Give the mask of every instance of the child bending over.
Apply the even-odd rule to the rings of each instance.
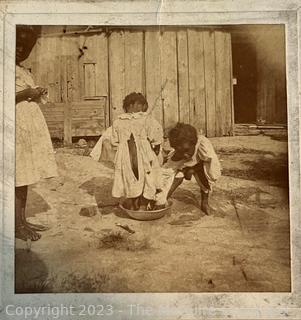
[[[157,204],[163,204],[173,193],[182,182],[185,179],[190,181],[193,174],[200,187],[201,195],[201,208],[204,213],[209,214],[210,210],[209,203],[209,192],[212,191],[212,186],[221,175],[221,169],[219,160],[210,141],[205,136],[197,134],[197,130],[191,125],[182,123],[178,123],[175,127],[170,130],[168,137],[170,145],[174,150],[169,154],[166,162],[163,167],[164,167],[165,184],[162,192],[157,197]]]
[[[154,205],[156,194],[161,187],[161,171],[158,156],[163,139],[163,130],[161,126],[157,121],[147,114],[148,104],[144,96],[140,93],[133,92],[125,97],[123,104],[124,114],[119,115],[117,120],[114,121],[112,128],[111,142],[117,149],[114,164],[115,169],[112,193],[113,197],[119,198],[126,197],[125,205],[127,208],[137,210],[142,206],[147,206]]]

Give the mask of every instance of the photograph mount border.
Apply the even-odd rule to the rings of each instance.
[[[238,1],[218,1],[213,4],[206,1],[188,1],[184,3],[168,1],[124,1],[116,7],[116,1],[82,2],[57,2],[27,1],[23,3],[17,1],[5,2],[0,16],[2,28],[0,38],[1,48],[0,57],[2,65],[0,77],[3,99],[1,99],[2,128],[0,136],[2,173],[1,197],[2,217],[0,224],[0,244],[1,248],[0,263],[1,269],[0,288],[0,312],[5,316],[5,306],[10,304],[24,306],[55,305],[104,304],[113,304],[116,310],[127,310],[129,304],[137,304],[149,306],[158,313],[153,314],[151,318],[162,319],[179,317],[185,314],[185,319],[193,319],[197,316],[208,319],[301,319],[301,242],[300,177],[300,105],[301,59],[301,4],[297,2],[267,1],[263,4],[258,1],[245,1],[253,9],[246,12],[247,4],[240,5]],[[19,295],[14,293],[14,198],[15,126],[14,96],[15,88],[15,24],[24,24],[91,25],[105,25],[109,26],[120,25],[197,25],[266,24],[284,24],[286,31],[286,46],[288,121],[289,163],[290,201],[291,268],[292,293],[182,293],[80,294],[33,294]],[[157,309],[164,304],[168,309],[163,316]],[[142,315],[132,315],[131,319],[142,319]],[[222,11],[216,9],[222,4]],[[125,311],[119,315],[127,315]],[[122,13],[121,8],[125,9]]]

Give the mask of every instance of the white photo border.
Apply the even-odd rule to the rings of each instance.
[[[0,59],[3,68],[0,68],[0,90],[2,97],[0,104],[2,118],[0,134],[1,162],[1,202],[2,216],[0,220],[0,319],[24,319],[20,316],[7,315],[7,306],[11,305],[24,307],[55,306],[77,306],[76,316],[61,315],[59,319],[84,319],[79,315],[80,305],[112,305],[114,313],[102,316],[103,319],[151,319],[218,319],[301,319],[301,227],[300,166],[300,124],[301,42],[301,3],[297,1],[241,1],[237,0],[227,1],[173,1],[169,0],[161,1],[144,0],[128,1],[78,1],[74,2],[60,1],[5,1],[0,14],[1,25],[0,44],[1,44]],[[291,277],[292,291],[288,293],[179,293],[83,294],[14,294],[14,193],[15,159],[15,28],[17,24],[58,25],[180,25],[222,25],[245,24],[284,24],[286,35],[286,65],[287,87],[289,161],[291,258]],[[143,306],[139,314],[130,305]],[[151,315],[143,314],[144,307],[152,311]],[[83,318],[99,319],[99,316],[87,316]]]

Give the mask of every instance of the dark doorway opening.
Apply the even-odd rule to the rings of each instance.
[[[235,123],[245,124],[256,123],[257,95],[257,77],[256,52],[250,43],[244,42],[232,42],[233,70],[234,84],[233,88],[234,92],[234,117]]]

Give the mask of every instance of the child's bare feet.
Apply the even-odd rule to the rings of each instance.
[[[27,227],[35,231],[39,231],[41,232],[49,230],[49,227],[44,226],[42,225],[30,223],[31,222],[26,221],[25,223]]]
[[[202,200],[201,201],[201,209],[206,215],[210,215],[209,197],[209,193],[203,192],[205,191],[201,191]]]
[[[154,210],[160,210],[166,208],[166,204],[162,204],[164,205],[155,205]]]
[[[27,228],[23,225],[18,225],[20,226],[16,226],[15,233],[15,238],[25,241],[28,241],[26,240],[30,239],[30,234]]]
[[[35,241],[39,240],[41,237],[41,235],[25,225],[18,225],[17,227],[16,225],[15,236],[15,237],[24,241],[30,240]]]
[[[137,198],[129,198],[125,199],[125,201],[123,203],[123,207],[129,210],[139,210],[140,204],[139,197]]]
[[[132,208],[132,203],[131,199],[125,199],[122,204],[122,206],[126,209],[131,210]]]
[[[137,198],[133,199],[133,210],[138,211],[140,208],[140,200],[138,196]]]
[[[41,235],[39,233],[32,229],[27,227],[27,230],[28,228],[30,234],[30,238],[32,241],[36,241],[40,239],[41,237]]]
[[[155,210],[155,201],[153,200],[149,200],[149,202],[147,204],[146,209],[147,211],[151,211]]]

